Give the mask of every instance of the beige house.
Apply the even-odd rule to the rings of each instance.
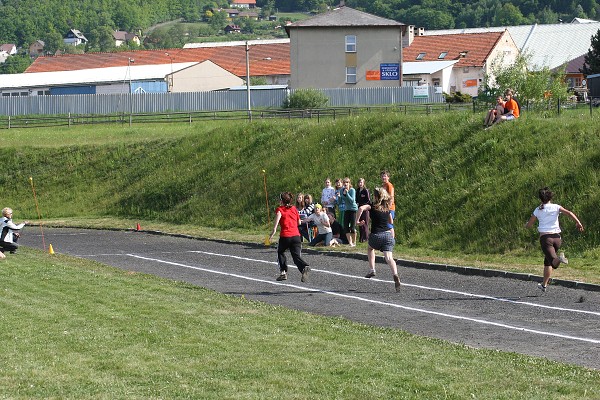
[[[428,85],[438,87],[445,93],[462,92],[476,97],[487,75],[493,80],[493,71],[496,64],[506,66],[513,64],[520,51],[508,31],[504,30],[499,32],[493,32],[447,35],[407,35],[409,45],[403,50],[404,62],[411,65],[410,74],[406,68],[404,79],[407,86],[417,86]]]
[[[402,86],[402,36],[405,25],[396,21],[383,18],[342,6],[331,11],[316,16],[312,18],[294,23],[285,27],[290,39],[290,88],[339,88],[362,87],[383,87]]]
[[[125,44],[133,43],[140,47],[141,41],[138,35],[134,33],[129,33],[125,31],[113,31],[113,38],[115,41],[115,47],[119,47]]]
[[[228,89],[232,87],[240,86],[244,84],[244,80],[240,78],[209,60],[195,64],[166,75],[167,87],[168,92],[195,92],[219,90]]]

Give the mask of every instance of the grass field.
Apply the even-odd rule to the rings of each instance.
[[[15,209],[14,220],[39,220],[28,177],[32,176],[43,223],[67,226],[141,228],[261,243],[268,228],[262,169],[266,170],[269,206],[272,213],[280,190],[320,193],[324,177],[364,176],[370,189],[378,183],[379,169],[389,168],[396,188],[398,207],[396,257],[536,273],[541,274],[541,258],[534,231],[523,231],[523,224],[537,203],[536,189],[544,183],[556,189],[558,202],[578,213],[588,231],[578,236],[569,221],[563,221],[565,248],[572,262],[555,276],[598,283],[599,239],[594,222],[598,219],[600,140],[598,119],[565,113],[559,119],[531,113],[519,121],[482,131],[480,116],[468,113],[422,116],[383,113],[318,124],[310,121],[226,122],[121,127],[107,126],[3,131],[0,159],[7,168],[1,178],[4,204]],[[167,398],[262,399],[266,398],[319,399],[399,398],[412,399],[600,399],[599,372],[515,354],[484,350],[412,336],[403,331],[370,327],[335,318],[325,318],[226,296],[182,283],[117,270],[86,261],[27,250],[0,263],[0,337],[0,398],[130,399]]]
[[[187,284],[118,270],[88,261],[24,249],[20,254],[9,257],[0,264],[0,306],[0,385],[3,399],[156,399],[176,398],[199,399],[401,399],[596,399],[600,397],[600,372],[510,353],[478,349],[410,335],[399,330],[370,327],[338,318],[326,318],[220,294]]]

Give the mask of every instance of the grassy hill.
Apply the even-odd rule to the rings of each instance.
[[[271,220],[280,191],[307,192],[319,198],[325,177],[350,177],[354,183],[363,176],[371,189],[380,183],[379,170],[388,169],[396,189],[398,256],[456,257],[472,262],[484,260],[496,265],[521,264],[537,273],[542,260],[534,230],[526,231],[522,226],[538,203],[537,190],[547,184],[557,193],[555,202],[577,213],[587,230],[579,235],[570,219],[563,216],[564,248],[574,261],[569,268],[576,278],[597,282],[600,236],[594,224],[600,218],[599,203],[600,131],[598,119],[581,110],[550,117],[529,113],[515,123],[506,123],[484,131],[481,127],[483,115],[461,112],[432,115],[381,113],[328,122],[282,121],[228,122],[190,125],[108,126],[3,131],[0,159],[5,167],[1,178],[3,203],[15,209],[15,220],[38,218],[28,177],[33,177],[41,216],[47,222],[94,218],[109,218],[109,223],[120,224],[121,219],[144,221],[142,225],[161,224],[165,230],[189,230],[196,226],[238,232],[260,239],[268,229],[262,169],[266,171]]]

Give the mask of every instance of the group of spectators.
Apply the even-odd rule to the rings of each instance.
[[[358,187],[354,188],[349,177],[335,179],[334,186],[332,181],[329,177],[324,180],[324,187],[321,192],[320,203],[316,202],[312,195],[305,193],[298,193],[295,204],[301,219],[300,231],[301,235],[311,246],[322,245],[327,246],[348,245],[352,247],[356,247],[357,237],[360,242],[367,242],[369,237],[369,228],[370,216],[369,211],[362,212],[359,219],[360,223],[357,228],[356,216],[360,207],[372,203],[371,195],[364,178],[359,178],[357,182]],[[393,203],[394,191],[393,185],[389,181],[389,174],[386,170],[381,172],[382,185],[390,195],[392,199],[392,213],[395,208]]]

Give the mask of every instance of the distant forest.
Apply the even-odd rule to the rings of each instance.
[[[507,26],[539,23],[544,24],[570,22],[574,17],[589,19],[595,19],[600,16],[600,5],[594,0],[511,0],[507,1],[493,0],[346,0],[345,5],[383,17],[430,30],[474,27]],[[302,11],[321,11],[328,6],[337,5],[340,1],[308,0],[301,1],[291,0],[257,0],[257,5],[266,5],[281,11],[295,11],[299,5]]]
[[[71,28],[80,30],[89,40],[86,51],[104,50],[112,40],[112,32],[116,30],[144,33],[155,24],[180,19],[191,22],[206,21],[212,9],[229,7],[229,0],[73,0],[69,1],[55,0],[0,0],[0,43],[15,43],[19,47],[26,47],[35,40],[42,39],[46,44],[46,50],[52,51],[61,47],[63,35]],[[514,0],[510,1],[490,0],[346,0],[347,6],[407,24],[432,29],[516,25],[524,24],[569,22],[575,17],[594,19],[600,16],[600,7],[595,0]],[[335,5],[339,4],[339,0],[257,0],[257,6],[263,8],[263,15],[280,12],[322,12]]]

